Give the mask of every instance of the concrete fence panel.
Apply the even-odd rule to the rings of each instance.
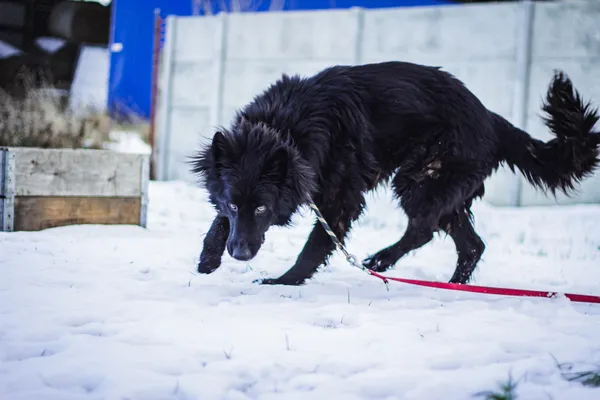
[[[300,12],[242,13],[229,15],[223,89],[223,112],[220,124],[228,123],[236,110],[251,100],[256,95],[264,90],[284,73],[306,75],[310,75],[333,64],[351,64],[355,62],[356,40],[359,29],[355,15],[351,12],[334,10],[326,12],[312,11]]]
[[[537,137],[547,140],[549,136],[540,119],[540,103],[554,68],[565,69],[585,98],[600,106],[600,27],[600,3],[589,0],[573,0],[568,2],[488,4],[400,8],[369,10],[358,9],[317,11],[221,14],[208,17],[169,17],[161,71],[158,134],[158,179],[178,179],[194,181],[185,158],[212,136],[217,126],[228,126],[236,111],[280,77],[282,73],[309,75],[334,64],[360,64],[383,61],[400,60],[439,66],[461,79],[486,106]],[[553,198],[547,199],[506,168],[500,168],[486,184],[486,200],[497,205],[557,204]],[[583,183],[579,194],[571,198],[559,196],[558,204],[589,202],[600,202],[600,173]]]

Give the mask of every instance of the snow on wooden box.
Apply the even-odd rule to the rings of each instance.
[[[55,227],[78,224],[128,224],[146,227],[149,171],[149,155],[122,153],[105,150],[75,149],[48,149],[17,147],[0,147],[0,231],[35,231]]]

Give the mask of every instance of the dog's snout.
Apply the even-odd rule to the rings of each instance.
[[[242,261],[246,261],[252,258],[252,254],[250,249],[247,243],[242,241],[241,241],[234,247],[232,256],[236,259]]]

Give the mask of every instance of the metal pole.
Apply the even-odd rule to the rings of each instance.
[[[158,78],[159,63],[160,57],[161,25],[162,21],[159,8],[155,8],[154,13],[154,31],[153,40],[152,66],[151,89],[150,116],[149,137],[149,144],[151,148],[150,164],[149,169],[150,179],[153,180],[156,178],[155,173],[155,132],[156,102],[158,86],[157,82]]]

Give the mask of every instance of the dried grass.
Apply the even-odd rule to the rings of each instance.
[[[0,90],[0,146],[52,148],[76,148],[103,149],[111,140],[110,132],[115,124],[106,113],[90,110],[75,113],[67,107],[68,102],[60,92],[51,87],[36,88],[29,82],[26,88],[26,95],[21,99],[15,98]],[[143,131],[143,127],[137,129]]]

